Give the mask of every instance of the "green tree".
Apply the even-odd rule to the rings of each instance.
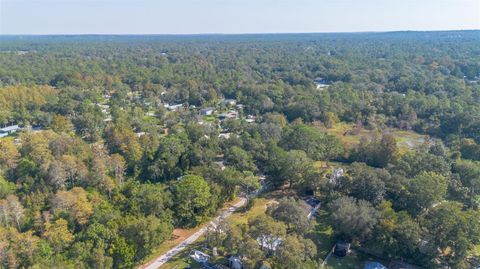
[[[474,246],[480,242],[480,224],[479,222],[480,216],[478,211],[470,210],[462,210],[462,205],[455,202],[443,202],[428,211],[426,215],[420,221],[428,232],[429,236],[427,240],[431,257],[431,264],[436,266],[437,262],[442,266],[448,266],[452,268],[472,268],[467,258],[469,252]]]
[[[407,186],[408,196],[408,210],[413,213],[416,214],[420,213],[421,211],[429,208],[435,204],[442,201],[444,199],[447,192],[448,185],[447,180],[444,176],[431,172],[422,172],[410,180]]]
[[[469,207],[473,207],[475,208],[479,206],[480,198],[479,200],[480,190],[480,162],[471,161],[467,160],[458,160],[453,166],[453,172],[458,174],[462,183],[464,187],[468,188],[468,201],[465,202]]]
[[[212,206],[212,196],[209,185],[207,183],[201,176],[191,175],[187,175],[180,179],[174,186],[173,192],[175,199],[175,204],[174,206],[178,224],[184,227],[194,227],[205,220],[205,218],[211,215],[214,209]]]
[[[293,235],[290,235],[279,245],[276,257],[277,262],[275,263],[276,267],[281,268],[287,268],[312,269],[318,267],[314,259],[317,252],[317,248],[315,244],[309,239],[307,239]]]
[[[271,206],[268,209],[269,214],[275,219],[284,222],[287,226],[289,232],[294,232],[298,234],[304,234],[308,231],[310,223],[307,217],[308,213],[308,205],[301,200],[296,200],[293,198],[282,198],[279,203]]]
[[[329,204],[329,209],[331,213],[330,218],[335,231],[339,236],[349,240],[357,240],[362,241],[366,240],[370,237],[373,230],[378,221],[379,214],[372,206],[369,202],[362,200],[357,201],[356,199],[349,197],[341,197]]]

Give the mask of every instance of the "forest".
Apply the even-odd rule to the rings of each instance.
[[[314,217],[314,221],[327,223],[332,229],[335,240],[350,242],[354,248],[388,260],[401,260],[422,268],[479,268],[480,261],[480,31],[447,31],[443,32],[399,32],[383,33],[156,36],[0,36],[0,268],[134,268],[145,263],[163,243],[170,239],[174,230],[199,227],[212,219],[228,203],[262,189],[262,195],[278,197],[261,216],[254,217],[241,224],[227,224],[208,235],[207,246],[217,249],[222,257],[239,256],[244,268],[319,268],[324,258],[318,233],[305,213],[305,196],[319,201],[322,213]],[[414,141],[398,137],[400,133],[422,138]],[[256,198],[247,202],[245,212],[255,206]]]

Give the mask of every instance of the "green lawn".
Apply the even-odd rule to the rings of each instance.
[[[312,240],[314,241],[317,246],[317,251],[320,258],[324,259],[330,251],[336,241],[334,237],[333,230],[328,221],[328,214],[325,210],[320,209],[317,213],[313,226],[313,236]]]
[[[330,257],[327,263],[327,268],[338,269],[354,269],[363,268],[364,262],[362,262],[360,258],[355,254],[351,254],[347,256],[342,258],[338,258],[334,256]]]
[[[271,200],[264,198],[257,198],[254,205],[253,206],[249,211],[245,212],[241,212],[235,213],[231,216],[228,218],[229,222],[236,225],[243,224],[247,224],[249,219],[265,214],[267,206],[271,201]]]

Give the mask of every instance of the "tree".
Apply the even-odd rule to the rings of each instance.
[[[348,173],[352,176],[350,183],[350,195],[355,197],[355,198],[368,201],[374,205],[378,205],[383,199],[386,192],[385,186],[385,182],[390,178],[390,174],[386,170],[380,169],[374,169],[370,168],[364,164],[354,163]]]
[[[113,126],[108,126],[105,132],[105,134],[107,145],[111,153],[118,153],[124,156],[130,168],[136,166],[141,157],[142,151],[139,141],[132,129],[128,124],[118,124]]]
[[[47,239],[57,253],[61,253],[65,248],[67,248],[74,239],[74,235],[68,230],[68,223],[65,219],[59,218],[53,224],[49,223],[45,223],[45,231],[42,236]]]
[[[144,177],[149,180],[155,182],[161,180],[168,180],[176,178],[180,176],[183,172],[184,164],[182,163],[183,157],[187,150],[188,143],[175,135],[169,135],[168,137],[162,138],[154,160],[147,168],[144,172],[145,176]]]
[[[430,251],[431,259],[431,264],[435,266],[447,266],[451,268],[471,268],[468,262],[467,256],[469,252],[474,246],[480,242],[480,224],[479,222],[480,216],[478,211],[470,210],[463,211],[461,204],[454,202],[444,202],[429,210],[425,216],[420,221],[428,232],[429,236],[427,240]]]
[[[24,214],[25,209],[19,201],[17,196],[13,195],[9,195],[4,199],[0,200],[0,218],[1,222],[5,227],[9,227],[11,225],[15,225],[20,232],[21,228],[21,224]]]
[[[309,207],[303,200],[296,200],[290,197],[291,198],[282,198],[278,204],[273,205],[268,208],[269,215],[270,215],[275,219],[284,222],[287,226],[287,231],[299,234],[305,234],[308,230],[310,223],[307,216],[309,211],[305,209]]]
[[[72,131],[73,129],[73,125],[70,120],[70,119],[64,116],[60,115],[54,115],[50,124],[50,128],[55,132],[58,133],[65,132],[63,133],[68,133]]]
[[[279,268],[295,268],[304,269],[317,268],[318,265],[314,261],[317,251],[316,245],[309,239],[307,239],[293,235],[289,235],[280,245],[277,252],[276,259],[277,260],[276,265]]]
[[[236,170],[243,171],[249,171],[253,172],[257,171],[257,167],[256,167],[250,154],[241,148],[236,146],[232,146],[226,151],[225,156],[225,164],[233,166]]]
[[[419,248],[422,241],[423,232],[418,222],[414,219],[405,211],[395,212],[392,208],[392,204],[388,201],[384,201],[379,205],[380,217],[377,229],[374,233],[373,241],[377,244],[381,244],[382,249],[388,255],[399,258],[404,257],[419,258]]]
[[[248,268],[255,268],[256,264],[263,259],[265,255],[261,249],[259,244],[255,238],[250,237],[249,233],[249,229],[248,225],[231,225],[226,232],[226,236],[224,241],[224,245],[229,253],[233,253],[245,258],[243,261]]]
[[[13,142],[13,139],[7,138],[5,138],[0,140],[0,167],[4,166],[8,169],[14,169],[16,166],[19,160],[20,156],[20,154],[17,148]]]
[[[395,164],[391,170],[392,174],[395,173],[403,175],[409,178],[414,177],[422,172],[434,172],[441,175],[447,176],[450,171],[450,165],[443,157],[434,155],[429,153],[425,151],[420,150],[420,151],[404,154]]]
[[[286,236],[286,226],[281,222],[275,221],[272,217],[268,216],[258,216],[248,221],[249,229],[248,234],[254,239],[258,241],[264,251],[272,252],[275,253],[276,249],[280,242],[284,240]]]
[[[447,193],[447,189],[448,185],[447,180],[444,176],[431,172],[422,172],[409,181],[407,188],[408,210],[414,214],[417,214],[424,210],[429,208],[435,204],[442,201]]]
[[[93,212],[93,208],[88,200],[87,195],[83,188],[79,187],[75,187],[68,191],[60,191],[56,193],[52,201],[52,209],[54,213],[59,214],[63,212],[67,213],[81,225],[85,225],[87,223],[90,216]]]
[[[132,243],[135,247],[135,260],[137,261],[149,254],[164,241],[169,238],[174,227],[169,223],[161,220],[152,215],[145,217],[132,217],[127,219],[125,226],[121,230],[127,241]]]
[[[165,186],[161,184],[140,184],[137,182],[130,182],[122,192],[126,195],[127,199],[125,201],[126,210],[133,215],[153,215],[165,221],[171,221],[171,213],[169,209],[173,203],[171,193],[167,191]]]
[[[335,231],[338,235],[346,239],[363,241],[369,238],[378,220],[378,212],[373,208],[369,202],[363,200],[359,200],[349,197],[341,197],[329,204],[329,209],[331,213],[330,218]]]
[[[480,199],[476,198],[480,195],[480,162],[471,161],[467,160],[458,160],[453,166],[453,172],[458,174],[462,183],[464,187],[468,188],[468,201],[465,203],[470,207],[475,208],[480,206]]]
[[[175,199],[175,205],[174,205],[176,217],[179,224],[184,227],[194,227],[205,220],[206,217],[213,213],[212,201],[211,200],[212,196],[209,185],[207,183],[202,177],[194,175],[187,175],[180,179],[174,186],[173,191]]]
[[[15,190],[15,184],[11,182],[8,182],[5,178],[0,175],[0,199],[4,199],[5,198],[9,195],[13,194]]]
[[[280,143],[280,145],[288,150],[304,150],[309,157],[315,160],[328,160],[339,156],[344,152],[343,146],[337,138],[331,135],[321,132],[313,127],[300,123],[296,123],[290,130],[286,132]]]
[[[388,166],[386,165],[393,162],[396,160],[398,153],[398,149],[396,141],[394,136],[390,134],[383,134],[380,139],[378,137],[374,137],[370,140],[363,139],[358,146],[351,154],[351,159],[355,161],[364,162],[371,166],[378,167],[382,168]]]
[[[313,165],[313,161],[308,157],[304,151],[298,150],[292,150],[287,152],[283,159],[281,164],[281,168],[280,172],[278,176],[281,181],[289,183],[290,188],[293,188],[304,183],[309,181],[309,177],[311,176],[314,171]]]

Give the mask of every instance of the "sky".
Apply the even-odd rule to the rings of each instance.
[[[191,34],[214,33],[236,34],[241,33],[285,33],[390,31],[407,30],[447,30],[480,29],[480,0],[0,0],[0,34],[176,34]]]

